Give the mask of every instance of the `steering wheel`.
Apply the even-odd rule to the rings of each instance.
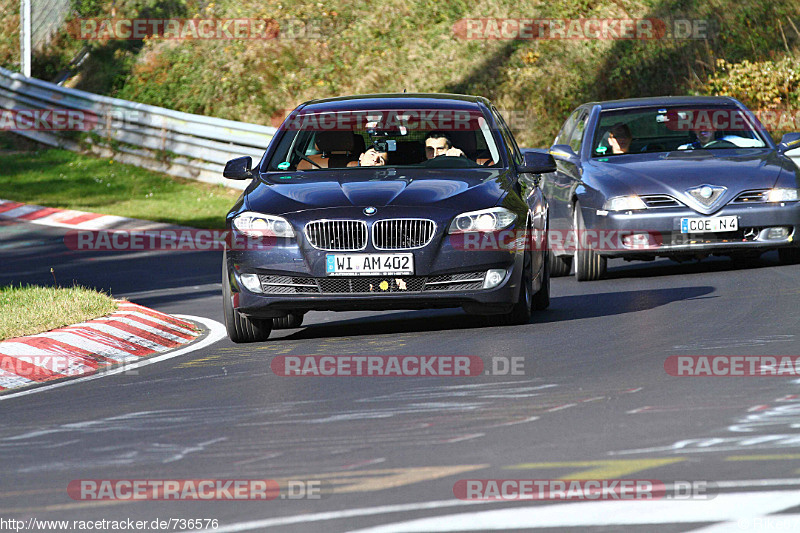
[[[724,148],[728,148],[732,147],[734,148],[738,148],[737,145],[727,140],[722,139],[718,139],[711,142],[704,146],[703,149]]]

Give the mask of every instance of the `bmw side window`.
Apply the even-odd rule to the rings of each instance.
[[[521,164],[523,159],[520,151],[508,127],[502,117],[497,110],[494,108],[492,109],[495,120],[500,128],[500,132],[507,146],[508,152],[513,162],[517,164]]]
[[[580,154],[580,149],[585,132],[588,116],[588,112],[583,111],[583,113],[576,123],[568,143],[576,154]]]

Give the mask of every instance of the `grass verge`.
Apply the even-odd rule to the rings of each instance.
[[[116,302],[106,294],[78,286],[63,288],[32,286],[12,286],[0,287],[0,341],[10,338],[35,334],[97,318],[113,312],[118,308]],[[44,314],[41,310],[48,310]]]
[[[225,215],[241,192],[219,186],[179,179],[118,162],[57,149],[44,149],[35,151],[7,154],[0,153],[0,198],[50,207],[81,210],[176,224],[206,229],[223,229]]]

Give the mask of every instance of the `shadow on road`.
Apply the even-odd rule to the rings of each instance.
[[[626,291],[553,297],[549,309],[535,314],[530,325],[618,315],[651,309],[677,301],[703,298],[714,292],[715,288],[708,286]],[[492,327],[485,317],[467,315],[459,310],[435,310],[388,313],[375,316],[355,318],[322,324],[313,324],[283,338],[287,340],[296,340],[365,335],[393,334]]]

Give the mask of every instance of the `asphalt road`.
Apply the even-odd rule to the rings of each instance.
[[[610,262],[609,280],[578,284],[573,277],[553,279],[551,308],[523,327],[492,327],[457,310],[369,313],[309,313],[302,329],[276,331],[268,343],[236,346],[226,338],[206,348],[138,370],[0,402],[0,518],[54,520],[145,520],[177,518],[217,519],[221,531],[339,532],[366,529],[377,531],[485,531],[493,528],[544,531],[755,531],[760,516],[781,517],[799,531],[800,478],[800,380],[792,377],[694,378],[668,376],[663,361],[671,355],[800,355],[799,319],[800,267],[779,265],[774,253],[745,266],[720,257],[693,264]],[[59,283],[93,286],[161,311],[221,320],[219,252],[97,253],[70,251],[63,245],[64,230],[8,221],[0,223],[0,283],[52,284],[51,266]],[[454,497],[454,484],[463,479],[638,479],[711,482],[715,498],[682,502],[465,502]],[[280,377],[271,372],[270,361],[280,355],[479,355],[491,369],[492,358],[524,357],[522,375],[484,375],[473,377]],[[320,488],[319,499],[278,498],[272,501],[75,501],[66,492],[70,481],[84,479],[271,479]]]

